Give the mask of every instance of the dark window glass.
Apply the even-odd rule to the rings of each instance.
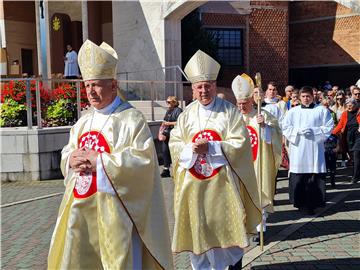
[[[218,53],[217,51],[218,58],[221,63],[225,65],[243,65],[243,29],[230,29],[212,28],[208,28],[207,31],[213,34],[218,40]]]

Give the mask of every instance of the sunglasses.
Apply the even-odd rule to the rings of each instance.
[[[355,97],[356,96],[360,95],[360,93],[354,93]]]
[[[169,104],[172,102],[167,100],[166,103]]]

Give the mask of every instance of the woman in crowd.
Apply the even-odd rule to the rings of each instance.
[[[334,119],[334,124],[336,125],[340,120],[340,118],[342,114],[346,109],[345,108],[345,104],[346,96],[344,90],[340,90],[336,93],[335,98],[335,103],[331,108],[331,109],[336,115],[336,119]],[[341,154],[342,163],[341,166],[344,167],[347,156],[347,148],[346,135],[344,134],[339,134],[338,139],[338,146],[339,154]]]
[[[359,107],[358,109],[357,103],[355,99],[351,98],[346,100],[345,105],[346,103],[346,111],[342,114],[339,122],[332,132],[335,135],[340,133],[344,134],[346,131],[346,138],[348,149],[350,153],[350,156],[354,163],[354,168],[352,182],[355,183],[360,180],[360,140],[359,136],[360,136],[359,130],[360,116]]]
[[[166,136],[166,140],[162,142],[162,149],[164,164],[164,168],[162,173],[161,174],[162,177],[170,177],[170,172],[171,158],[168,143],[169,143],[170,135],[170,131],[172,130],[176,123],[178,117],[182,111],[182,109],[178,107],[179,103],[176,97],[177,96],[169,96],[166,101],[168,108],[165,115],[163,125],[165,125],[165,128],[162,134]]]
[[[335,112],[337,117],[337,121],[339,121],[342,113],[345,111],[345,99],[346,101],[345,93],[343,90],[339,90],[336,94],[335,97],[335,103],[331,108],[331,110]]]

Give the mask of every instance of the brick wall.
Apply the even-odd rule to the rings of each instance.
[[[288,48],[288,3],[269,2],[262,3],[268,7],[266,9],[262,8],[253,9],[250,15],[249,21],[250,25],[249,34],[249,65],[250,75],[253,76],[257,72],[261,72],[264,89],[268,81],[273,81],[277,82],[279,92],[283,94],[283,90],[288,81],[288,57],[289,53]],[[261,2],[255,4],[261,4]]]
[[[333,1],[295,1],[290,4],[290,8],[289,12],[290,16],[289,20],[294,21],[315,18],[324,17],[338,15],[343,15],[353,13],[350,9],[344,6]]]
[[[355,64],[360,61],[360,15],[344,17],[341,15],[351,15],[352,11],[345,7],[334,2],[295,2],[290,5],[290,32],[289,36],[290,56],[290,68],[327,65],[342,65]],[[317,21],[307,21],[315,17]],[[335,16],[341,16],[336,18]]]
[[[246,24],[246,18],[244,15],[234,14],[230,14],[210,13],[203,13],[202,16],[202,22],[204,25],[211,26],[245,26]]]

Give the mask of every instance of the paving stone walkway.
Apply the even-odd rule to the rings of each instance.
[[[325,211],[316,217],[308,216],[289,205],[286,174],[280,175],[275,200],[275,213],[270,216],[268,221],[268,231],[265,236],[266,243],[265,252],[261,253],[258,247],[253,244],[248,248],[244,260],[244,269],[339,269],[348,270],[360,269],[359,254],[360,247],[359,243],[360,221],[359,213],[360,207],[360,184],[349,184],[349,170],[338,170],[338,189],[332,189],[327,185],[327,197],[328,205]],[[2,183],[1,189],[1,269],[47,269],[46,261],[49,246],[64,188],[63,181],[51,180],[53,181]],[[171,232],[174,224],[173,211],[173,185],[170,177],[162,180]],[[191,269],[188,252],[174,255],[175,268],[180,270]],[[318,214],[322,209],[317,209]],[[43,198],[48,195],[52,197]]]

